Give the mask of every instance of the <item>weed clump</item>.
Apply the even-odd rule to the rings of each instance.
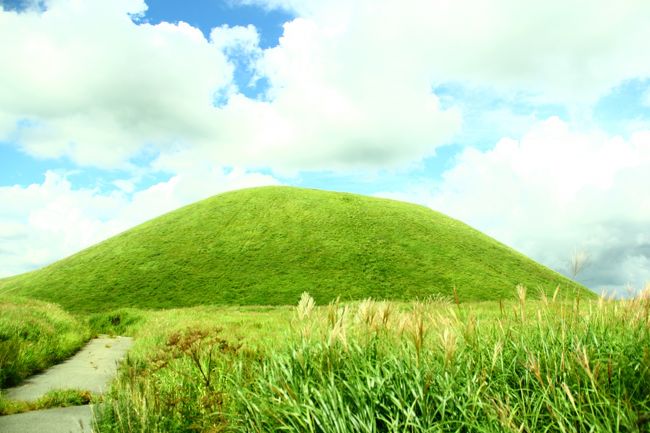
[[[126,431],[168,432],[221,431],[215,427],[228,425],[227,409],[230,402],[226,389],[230,388],[229,375],[232,371],[233,362],[240,354],[241,344],[228,341],[221,336],[221,328],[188,327],[182,330],[171,332],[156,352],[144,362],[128,357],[117,382],[107,397],[108,403],[98,411],[100,431]]]

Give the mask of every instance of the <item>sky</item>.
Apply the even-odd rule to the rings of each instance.
[[[643,287],[650,279],[650,24],[650,1],[612,2],[608,0],[327,0],[0,0],[0,278],[42,267],[165,212],[224,191],[263,185],[288,185],[350,192],[415,202],[455,217],[561,273],[570,274],[570,258],[578,254],[589,258],[576,279],[593,290],[626,293]]]

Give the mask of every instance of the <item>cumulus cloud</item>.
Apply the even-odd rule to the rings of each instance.
[[[466,0],[444,1],[412,0],[364,0],[353,2],[338,0],[325,2],[284,0],[240,0],[241,3],[288,9],[314,23],[341,27],[346,33],[346,41],[338,58],[362,62],[368,54],[385,53],[387,63],[407,65],[438,82],[466,82],[536,95],[537,98],[562,102],[578,102],[593,101],[624,80],[650,75],[650,59],[638,54],[645,51],[645,41],[650,38],[650,30],[646,18],[650,13],[650,4],[644,0],[635,0],[615,4],[605,0],[582,0],[570,2],[555,0],[521,2],[517,0]]]
[[[219,164],[244,164],[294,169],[403,164],[433,153],[433,149],[451,137],[459,125],[458,113],[441,111],[427,81],[420,72],[411,75],[409,65],[385,68],[385,55],[375,51],[361,62],[344,49],[349,29],[300,18],[287,24],[279,47],[264,51],[259,48],[259,35],[254,27],[217,27],[206,41],[201,32],[185,23],[135,24],[130,17],[147,9],[142,0],[122,0],[117,2],[52,0],[44,13],[0,11],[0,37],[17,41],[0,47],[3,64],[0,74],[3,87],[0,93],[0,137],[12,137],[28,153],[41,157],[70,156],[77,164],[107,167],[123,166],[146,145],[155,147],[161,154],[183,152],[198,161],[208,158]],[[270,79],[272,88],[263,100],[250,99],[239,93],[233,77],[235,58],[255,70],[256,77]],[[339,58],[337,51],[348,53]]]
[[[186,23],[135,24],[130,18],[147,10],[143,0],[99,1],[50,0],[44,13],[0,11],[0,38],[15,41],[0,47],[3,66],[0,70],[0,137],[16,139],[29,154],[45,157],[69,156],[78,164],[108,167],[123,166],[144,146],[153,146],[163,154],[182,152],[198,161],[207,158],[218,164],[244,164],[294,170],[403,166],[433,154],[436,147],[449,141],[460,126],[459,110],[442,110],[432,89],[440,83],[457,82],[497,89],[537,100],[582,104],[594,101],[625,79],[650,76],[650,58],[640,55],[650,34],[645,18],[650,12],[650,2],[637,0],[614,5],[604,0],[570,2],[555,0],[523,3],[515,0],[445,1],[440,2],[383,0],[312,2],[256,0],[252,3],[292,9],[298,18],[286,23],[279,45],[262,51],[255,27],[220,27],[213,30],[209,39]],[[235,65],[242,62],[254,70],[254,77],[267,80],[270,86],[264,99],[251,99],[239,93],[234,78]]]
[[[42,266],[66,256],[154,217],[182,206],[223,191],[248,187],[278,184],[277,180],[270,176],[247,171],[240,168],[230,170],[202,168],[174,175],[170,179],[130,195],[120,191],[106,193],[86,188],[74,188],[65,175],[47,171],[43,183],[26,186],[0,187],[0,202],[12,204],[0,208],[0,277],[12,275]]]
[[[186,24],[134,25],[130,15],[143,12],[147,7],[142,0],[123,0],[112,2],[92,1],[52,0],[44,13],[0,12],[0,38],[14,42],[0,46],[3,66],[0,70],[0,104],[5,126],[0,135],[13,135],[30,154],[42,157],[70,156],[76,163],[112,167],[123,164],[144,144],[153,142],[162,147],[211,135],[204,118],[211,113],[213,92],[230,84],[233,70],[223,53],[205,40],[199,30]],[[6,125],[9,115],[13,118],[14,130],[7,130]]]
[[[589,266],[577,277],[593,289],[620,289],[629,284],[638,288],[650,279],[650,236],[647,229],[650,225],[650,205],[647,188],[650,183],[650,131],[637,132],[627,140],[597,132],[576,131],[559,118],[551,118],[536,125],[518,140],[508,138],[500,140],[493,149],[482,151],[468,148],[458,157],[455,166],[443,174],[441,184],[431,187],[415,187],[408,192],[381,194],[387,196],[421,202],[464,221],[559,271],[568,273],[568,261],[574,250],[584,250],[590,257]]]

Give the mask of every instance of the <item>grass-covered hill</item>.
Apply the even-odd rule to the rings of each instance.
[[[454,286],[461,301],[512,298],[516,284],[524,284],[532,291],[541,288],[551,293],[558,284],[566,294],[577,290],[589,296],[587,290],[459,221],[418,205],[351,194],[285,187],[264,187],[225,193],[182,208],[152,220],[42,269],[0,281],[0,291],[56,302],[73,311],[98,311],[126,306],[153,308],[179,307],[203,304],[294,304],[303,291],[309,291],[320,304],[340,296],[342,300],[366,298],[408,300],[435,294],[452,295]]]

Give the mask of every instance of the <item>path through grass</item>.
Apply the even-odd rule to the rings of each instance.
[[[71,356],[75,352],[90,338],[91,332],[85,322],[66,312],[60,307],[54,304],[17,297],[1,296],[0,301],[0,389],[17,384],[25,378]]]

